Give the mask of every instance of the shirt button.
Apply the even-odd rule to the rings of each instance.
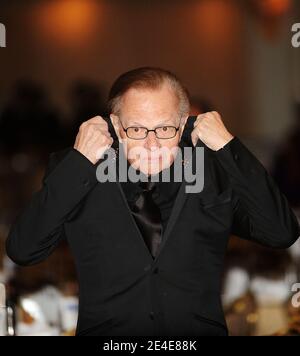
[[[153,320],[154,320],[154,313],[152,310],[149,314],[150,319]]]
[[[235,154],[234,157],[235,160],[238,160],[239,158],[238,154]]]

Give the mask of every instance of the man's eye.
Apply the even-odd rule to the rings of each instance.
[[[134,130],[135,132],[139,132],[140,130],[140,128],[139,127],[135,127]]]
[[[169,130],[169,127],[168,126],[164,126],[163,128],[162,126],[163,131],[165,131],[165,132]]]

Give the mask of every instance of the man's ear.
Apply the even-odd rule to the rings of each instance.
[[[120,133],[121,129],[121,128],[118,116],[114,114],[110,114],[110,119],[115,131],[118,138],[120,142],[122,142],[122,138]]]
[[[180,137],[181,137],[184,130],[186,124],[189,117],[189,115],[187,115],[181,119],[181,124],[180,133]]]

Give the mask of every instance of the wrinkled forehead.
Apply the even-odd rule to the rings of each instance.
[[[148,125],[171,124],[177,124],[179,119],[179,101],[173,90],[166,86],[165,86],[157,90],[141,89],[131,89],[125,93],[121,101],[120,111],[120,115],[123,121],[128,125],[135,125],[139,124],[144,126]]]

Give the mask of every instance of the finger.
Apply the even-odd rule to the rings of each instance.
[[[108,127],[108,124],[103,120],[101,120],[99,119],[100,117],[97,119],[96,117],[82,123],[79,128],[80,131],[84,131],[91,128],[92,126],[93,128],[95,124],[96,125],[100,127]]]
[[[86,121],[86,123],[93,124],[93,123],[97,124],[106,123],[107,125],[107,122],[99,115],[96,116]]]
[[[98,120],[99,122],[99,118],[101,120],[104,120],[102,116],[98,115],[96,115],[96,116],[90,119],[90,120],[98,122],[96,121]]]
[[[214,115],[213,116],[212,112],[208,112],[204,114],[203,117],[203,118],[208,119],[212,118]]]
[[[111,133],[110,135],[109,131],[101,131],[101,134],[106,137],[109,138],[111,138]]]
[[[204,114],[201,114],[197,116],[197,118],[194,123],[194,127],[198,125],[200,123],[204,116]]]
[[[216,111],[212,111],[212,114],[216,117],[220,117],[220,114]]]
[[[208,112],[206,116],[208,120],[209,119],[216,119],[220,117],[221,116],[217,113],[219,112],[213,111],[212,112]]]
[[[106,131],[109,132],[108,124],[105,122],[103,123],[99,122],[101,123],[97,122],[99,123],[91,122],[93,123],[88,123],[86,126],[93,129],[94,130],[100,130],[104,132]]]

